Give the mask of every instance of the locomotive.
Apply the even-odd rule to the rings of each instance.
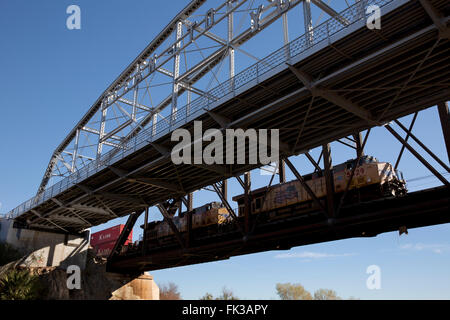
[[[351,202],[365,201],[388,196],[400,196],[406,194],[406,185],[401,172],[394,170],[393,166],[387,162],[380,162],[375,158],[371,156],[362,156],[354,172],[349,188],[349,198]],[[286,207],[296,204],[313,201],[311,197],[297,179],[289,182],[279,184],[272,186],[268,189],[264,188],[256,189],[250,193],[251,214],[255,214],[263,212]],[[337,194],[343,193],[346,189],[353,169],[357,160],[353,159],[341,164],[335,166],[332,171],[333,175],[334,193]],[[304,180],[309,187],[319,199],[323,198],[327,196],[325,178],[322,172],[317,172],[303,176]],[[239,207],[239,215],[243,215],[245,204],[245,195],[239,195],[232,198],[237,202]]]
[[[389,162],[381,162],[371,156],[366,155],[360,158],[359,162],[353,159],[335,166],[332,170],[332,174],[334,181],[334,191],[336,195],[342,194],[347,188],[353,169],[354,173],[348,189],[347,202],[354,203],[391,196],[395,197],[405,195],[407,191],[405,181],[401,172],[395,170]],[[312,205],[312,199],[297,179],[292,181],[271,186],[270,188],[262,188],[251,191],[249,195],[250,211],[252,215],[279,210],[300,204]],[[213,232],[217,232],[221,225],[227,225],[231,220],[229,212],[221,203],[212,202],[195,209],[192,213],[192,230],[202,230],[213,227]],[[163,221],[150,222],[145,233],[148,241],[155,241],[159,244],[164,244],[166,240],[173,238],[174,233],[167,222]],[[305,182],[319,199],[326,197],[326,183],[322,172],[316,172],[303,176]],[[188,214],[184,212],[172,218],[174,223],[180,233],[186,232],[188,224]],[[238,216],[244,216],[245,200],[245,194],[232,197],[238,203]],[[302,214],[302,210],[297,210],[294,214]],[[269,219],[274,216],[270,214]]]

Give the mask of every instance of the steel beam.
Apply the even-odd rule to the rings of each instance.
[[[64,228],[60,226],[56,223],[54,222],[50,219],[46,217],[45,217],[40,213],[36,210],[34,209],[30,210],[30,211],[38,217],[45,220],[49,222],[55,226],[59,229],[63,230],[63,231],[68,233],[68,231]]]
[[[174,233],[176,237],[182,248],[185,248],[185,242],[178,229],[174,223],[171,215],[168,211],[168,210],[164,205],[160,204],[158,204],[157,207],[160,211],[164,218],[164,220],[169,226]]]
[[[358,158],[361,154],[362,157],[364,154],[364,150],[362,145],[363,143],[362,133],[360,132],[353,134],[354,141],[355,139],[356,151],[356,155]]]
[[[147,248],[148,243],[147,238],[148,222],[149,208],[147,207],[145,208],[144,225],[143,235],[142,248],[142,256],[145,256]]]
[[[304,23],[304,27],[306,36],[306,40],[309,46],[311,46],[313,42],[313,36],[314,38],[313,31],[313,25],[311,11],[311,0],[303,0],[303,7]]]
[[[136,178],[131,178],[127,179],[127,181],[141,183],[146,185],[153,186],[164,189],[181,193],[185,193],[182,187],[182,186],[170,183],[166,181],[159,179],[150,178],[144,177],[134,177]]]
[[[291,65],[287,64],[292,73],[296,76],[311,93],[315,96],[319,96],[338,106],[355,115],[369,122],[369,123],[378,125],[379,123],[375,121],[375,117],[369,111],[347,99],[319,85],[314,84],[311,76],[295,67]]]
[[[341,23],[342,25],[347,26],[349,23],[349,21],[343,17],[337,12],[329,6],[322,1],[320,0],[311,0],[311,2],[315,4],[318,7],[337,21]]]
[[[322,146],[324,161],[324,172],[326,188],[327,196],[326,195],[327,201],[328,217],[333,218],[335,214],[334,191],[334,182],[332,161],[330,145],[329,143]]]
[[[251,179],[250,172],[246,172],[244,175],[244,186],[245,184],[244,193],[244,230],[247,235],[250,231],[251,217],[252,212],[251,205],[250,193],[251,187]]]
[[[394,122],[412,138],[417,144],[421,147],[438,163],[448,172],[450,173],[450,168],[438,157],[424,144],[410,131],[403,126],[398,120],[394,120]]]
[[[385,128],[403,145],[418,159],[421,163],[437,177],[442,183],[448,187],[450,187],[450,183],[432,166],[413,148],[394,130],[389,126],[391,125],[386,125]]]
[[[286,179],[285,162],[283,159],[279,159],[281,160],[278,163],[278,165],[279,181],[282,185],[282,183],[286,183]]]
[[[103,198],[129,203],[140,207],[142,206],[146,206],[147,204],[140,198],[135,197],[135,196],[123,194],[117,194],[105,192],[96,192],[97,195]]]
[[[450,116],[448,102],[443,102],[438,104],[438,111],[441,125],[444,139],[447,151],[448,159],[450,164]]]
[[[310,152],[305,152],[304,154],[313,165],[315,167],[315,171],[319,172],[320,173],[322,172],[322,168],[319,166],[318,162],[316,162],[313,158],[309,153]],[[321,155],[321,157],[323,153],[323,149]],[[320,159],[319,157],[319,161],[320,163]]]
[[[321,202],[316,196],[309,186],[295,167],[290,161],[288,158],[284,158],[287,165],[305,190],[309,195],[313,201],[318,207],[326,213],[327,211],[326,209]]]
[[[119,255],[125,242],[128,238],[128,237],[134,226],[137,220],[142,213],[142,212],[137,213],[135,212],[131,214],[130,214],[125,226],[115,244],[109,256],[108,257],[108,262],[112,261],[117,255]],[[108,269],[108,263],[107,265],[107,271]]]
[[[215,184],[212,185],[212,186],[214,190],[219,197],[221,199],[222,203],[228,211],[231,216],[236,224],[240,232],[245,236],[244,231],[243,231],[238,218],[234,212],[228,201],[223,195],[219,187]]]
[[[446,23],[441,13],[433,6],[429,0],[419,0],[423,8],[424,8],[428,15],[432,20],[435,25],[438,29],[441,37],[444,38],[450,39],[450,28],[448,28]]]

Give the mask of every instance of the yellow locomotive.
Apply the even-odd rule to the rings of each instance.
[[[369,156],[363,156],[357,165],[354,159],[335,166],[332,171],[334,180],[334,188],[335,194],[341,194],[346,190],[353,168],[357,166],[352,179],[349,188],[349,202],[380,198],[388,196],[401,196],[407,192],[401,172],[396,172],[391,164],[386,162],[379,162],[376,158]],[[312,206],[311,198],[297,179],[286,183],[274,185],[269,188],[262,188],[251,191],[249,198],[252,214],[256,214],[281,209],[300,204],[305,204],[304,208]],[[192,213],[192,229],[196,231],[200,228],[225,225],[232,220],[227,209],[216,201],[195,209]],[[155,241],[159,244],[163,244],[173,238],[174,232],[166,221],[156,221],[148,224],[146,232],[147,240]],[[316,172],[303,177],[318,199],[326,197],[326,189],[325,178],[321,172]],[[188,216],[185,211],[172,219],[180,233],[186,232],[188,225]],[[242,216],[244,212],[244,194],[232,197],[238,204],[238,215]],[[300,210],[294,214],[302,214]],[[269,219],[276,218],[272,214]],[[217,229],[211,231],[217,232]]]
[[[192,213],[192,229],[195,229],[212,225],[219,225],[228,221],[229,217],[228,210],[221,205],[221,203],[216,202],[212,202],[194,209]],[[155,221],[148,224],[146,233],[147,239],[162,239],[174,235],[174,232],[167,222],[163,221]],[[182,212],[181,214],[173,217],[173,221],[179,232],[186,232],[188,225],[188,217],[187,212]]]
[[[355,170],[349,189],[352,197],[356,197],[362,200],[379,198],[387,196],[399,196],[406,193],[405,182],[400,172],[396,172],[391,164],[386,162],[379,162],[376,158],[369,156],[362,156]],[[288,182],[272,186],[268,190],[265,188],[256,189],[250,193],[251,212],[253,214],[277,209],[304,202],[311,202],[311,198],[298,180]],[[335,195],[345,191],[353,169],[356,164],[356,160],[354,159],[333,167],[334,188]],[[319,172],[303,176],[305,180],[318,199],[326,197],[326,187],[325,178],[321,172]],[[245,202],[244,195],[233,196],[233,201],[237,201],[239,208],[239,216],[243,215]]]

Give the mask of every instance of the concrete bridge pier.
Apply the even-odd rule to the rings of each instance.
[[[42,267],[57,267],[66,268],[71,265],[75,265],[79,266],[81,270],[84,270],[86,263],[87,251],[89,244],[90,231],[86,231],[81,234],[62,234],[58,233],[25,229],[15,226],[14,221],[10,219],[0,218],[0,242],[4,242],[8,243],[19,250],[26,257],[21,265],[37,268]]]

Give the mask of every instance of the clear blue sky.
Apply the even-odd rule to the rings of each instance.
[[[2,40],[0,55],[0,92],[1,96],[0,141],[0,212],[5,213],[34,195],[54,149],[103,91],[187,2],[181,1],[87,1],[43,0],[39,1],[3,0],[0,4],[0,36]],[[410,234],[399,237],[397,233],[388,233],[369,239],[354,239],[294,248],[288,252],[269,252],[232,258],[226,261],[196,265],[152,272],[159,285],[171,281],[177,283],[184,299],[197,299],[207,291],[217,295],[223,286],[230,288],[242,299],[276,299],[275,285],[279,282],[301,282],[310,292],[323,287],[336,290],[344,299],[352,296],[364,299],[450,299],[450,224],[410,230]],[[443,145],[436,109],[431,107],[420,115],[414,132],[444,161],[448,161]],[[399,147],[384,128],[375,128],[365,151],[383,161],[395,162]],[[282,32],[274,27],[264,36],[271,41],[253,41],[251,51],[259,57],[279,47],[282,42]],[[400,167],[408,180],[431,174],[406,151]],[[66,8],[72,4],[80,5],[82,12],[82,29],[70,31],[66,27]],[[366,285],[366,267],[374,264],[381,267],[381,290],[367,290]],[[352,158],[353,154],[343,146],[333,143],[334,164]],[[410,191],[439,185],[435,178],[423,178],[408,184]],[[290,15],[291,39],[302,32],[295,22],[303,21],[298,9]],[[204,191],[195,195],[195,205],[217,200],[212,193]],[[264,185],[270,178],[255,171],[252,178],[254,188]],[[301,167],[304,174],[313,169],[302,157],[293,162]],[[229,186],[230,197],[241,193],[240,187],[232,180]],[[92,229],[93,232],[127,221],[123,218]],[[158,213],[152,210],[151,219],[159,219]],[[136,228],[134,234],[136,240],[140,231]],[[288,253],[289,257],[279,257],[281,253]],[[312,151],[317,158],[318,150]],[[315,20],[320,16],[315,11]]]

